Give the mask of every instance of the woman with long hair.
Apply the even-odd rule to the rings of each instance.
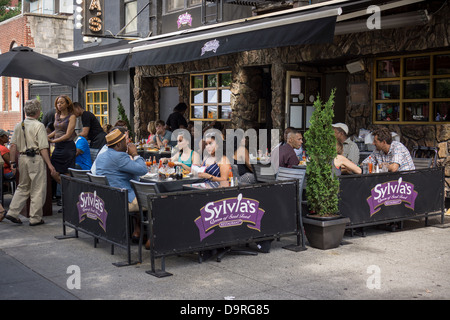
[[[48,135],[49,142],[55,144],[55,148],[52,153],[51,157],[51,161],[58,174],[54,179],[60,184],[60,174],[64,174],[69,175],[68,168],[75,167],[76,148],[74,140],[76,137],[75,129],[76,121],[76,117],[73,111],[73,104],[71,100],[68,96],[62,95],[56,98],[55,103],[56,112],[54,125],[55,129],[53,132]]]
[[[223,151],[221,158],[218,153],[219,145],[219,141],[214,133],[207,133],[205,136],[205,149],[206,155],[204,161],[202,162],[202,166],[206,167],[205,172],[199,172],[198,175],[200,178],[204,178],[210,181],[227,181],[229,177],[229,173],[231,169],[230,163]]]

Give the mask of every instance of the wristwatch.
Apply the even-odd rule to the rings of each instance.
[[[11,167],[15,169],[16,169],[16,162],[10,162]]]

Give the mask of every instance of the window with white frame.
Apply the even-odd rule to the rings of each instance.
[[[124,26],[128,26],[124,29],[126,34],[132,33],[136,33],[138,28],[137,27],[137,17],[136,19],[137,11],[137,1],[135,0],[125,0],[124,3]]]

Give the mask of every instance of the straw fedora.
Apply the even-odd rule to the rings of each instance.
[[[108,147],[113,145],[119,142],[123,139],[125,138],[125,134],[123,134],[120,130],[116,129],[106,135],[106,143]]]

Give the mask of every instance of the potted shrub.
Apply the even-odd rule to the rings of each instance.
[[[307,177],[306,196],[310,212],[303,220],[306,236],[311,246],[320,249],[331,249],[339,246],[342,240],[349,219],[339,215],[338,202],[339,182],[338,178],[333,175],[332,170],[333,160],[336,156],[336,141],[332,124],[334,113],[333,109],[335,93],[335,89],[333,89],[327,102],[323,103],[319,95],[314,103],[315,109],[310,120],[310,126],[308,130],[305,134],[305,144],[310,160],[307,166]]]

